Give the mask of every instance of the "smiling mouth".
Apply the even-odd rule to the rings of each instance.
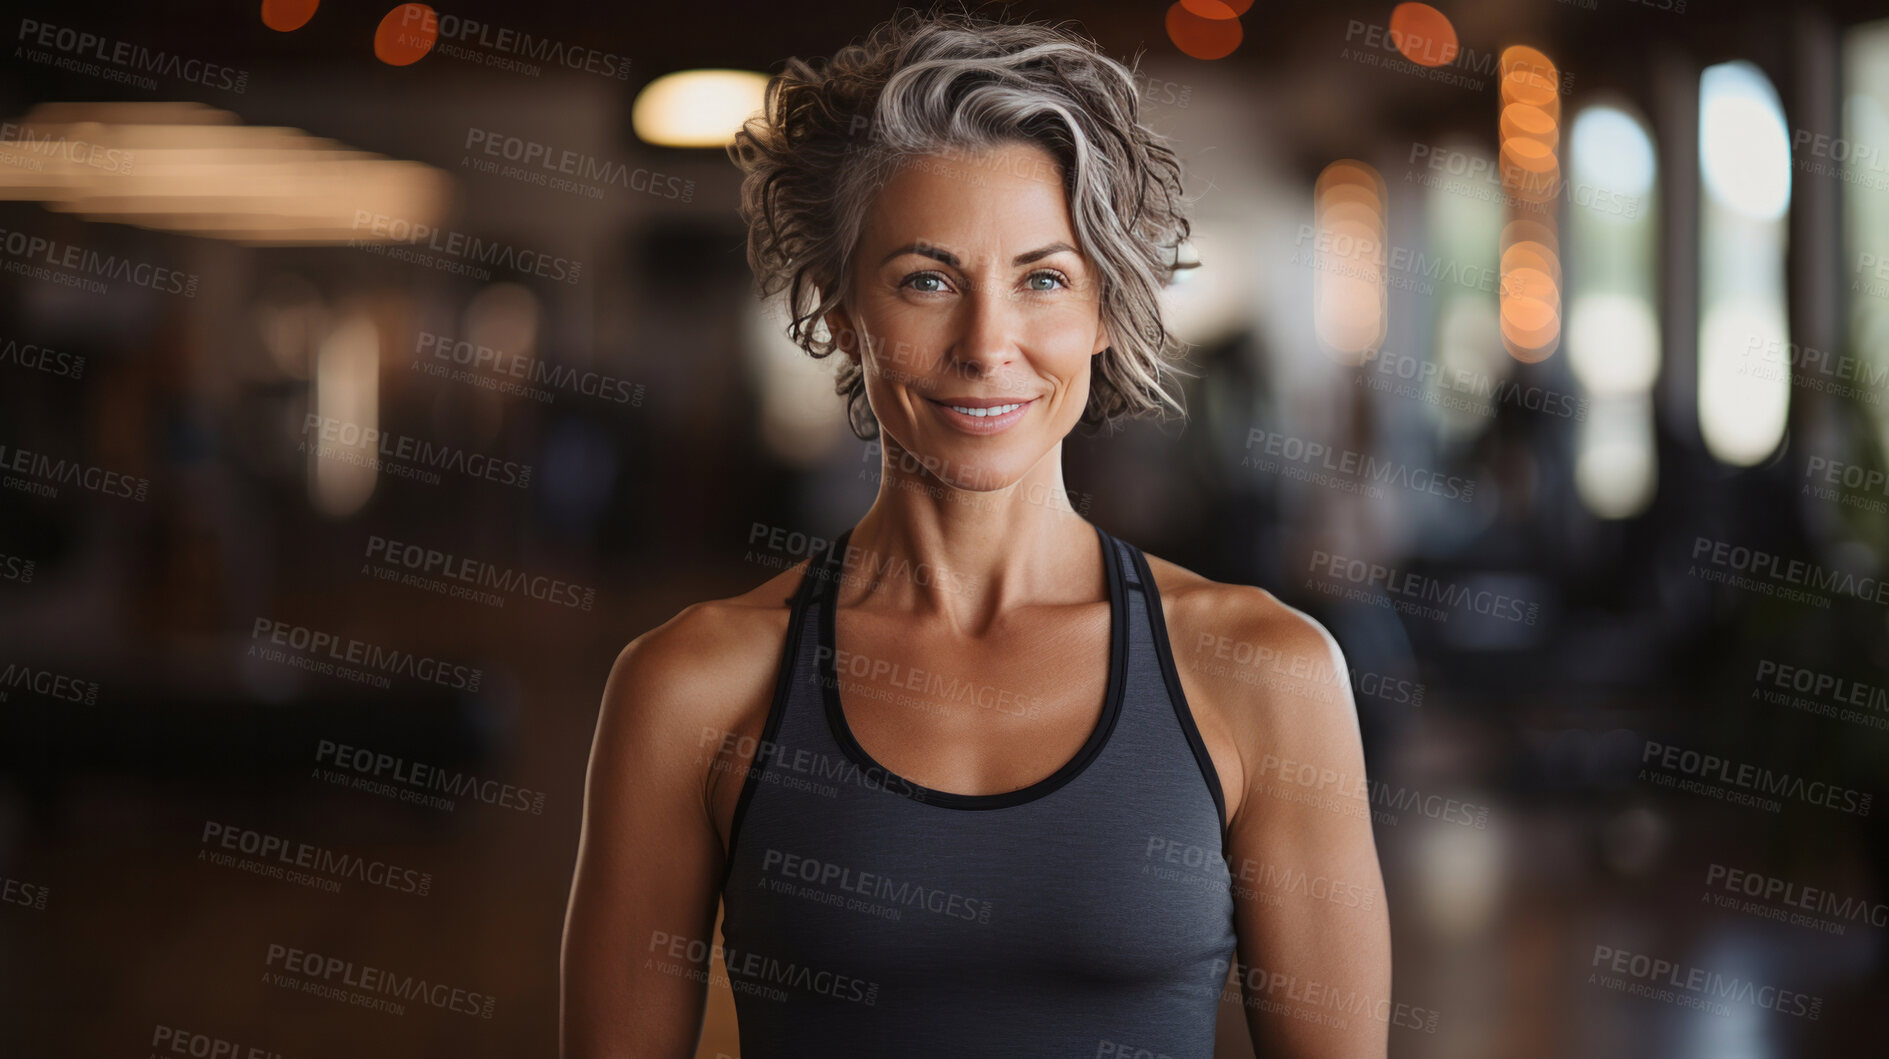
[[[1011,402],[981,407],[963,405],[944,401],[934,401],[936,403],[965,415],[981,418],[1000,416],[1022,407],[1029,402]]]

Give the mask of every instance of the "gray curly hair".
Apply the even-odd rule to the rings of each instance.
[[[1185,416],[1185,407],[1167,385],[1186,346],[1164,326],[1157,295],[1180,267],[1179,246],[1190,237],[1177,155],[1141,121],[1135,74],[1065,23],[1005,23],[960,11],[923,13],[905,8],[820,64],[792,57],[766,85],[763,112],[747,120],[727,150],[744,175],[739,213],[748,226],[747,254],[762,298],[788,289],[789,338],[817,359],[842,348],[823,322],[851,286],[854,250],[872,197],[907,159],[927,155],[962,155],[1013,142],[1034,143],[1055,157],[1080,246],[1101,275],[1102,312],[1112,343],[1100,355],[1081,422],[1104,428],[1137,415]],[[854,433],[863,439],[878,436],[860,365],[844,359],[835,379]]]

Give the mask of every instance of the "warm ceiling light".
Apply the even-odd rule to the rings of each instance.
[[[730,143],[744,121],[762,110],[767,75],[747,71],[722,69],[680,71],[660,77],[646,85],[636,98],[632,110],[632,125],[638,137],[652,145],[682,147],[720,147]]]
[[[376,238],[360,230],[362,212],[436,227],[444,215],[450,195],[451,175],[434,167],[358,150],[293,128],[243,125],[235,114],[195,103],[112,104],[42,104],[15,122],[19,149],[0,159],[0,201],[39,201],[49,210],[83,217],[261,245],[315,245]]]
[[[1179,51],[1193,58],[1204,60],[1220,59],[1232,53],[1243,39],[1243,31],[1234,8],[1221,0],[1178,0],[1168,8],[1164,22],[1169,39]]]
[[[1390,39],[1405,58],[1415,64],[1427,67],[1447,66],[1453,62],[1459,51],[1457,34],[1450,20],[1439,10],[1427,4],[1416,2],[1399,3],[1391,13],[1388,27]]]

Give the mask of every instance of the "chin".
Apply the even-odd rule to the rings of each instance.
[[[916,473],[925,470],[941,484],[969,492],[990,492],[1003,489],[1019,481],[1049,450],[1050,446],[1038,444],[1035,438],[1012,437],[972,439],[927,437],[919,445],[908,444],[881,425],[882,433],[907,454],[899,463],[900,469]]]

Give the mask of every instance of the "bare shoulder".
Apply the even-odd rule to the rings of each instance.
[[[1244,758],[1288,748],[1342,749],[1359,738],[1346,661],[1336,640],[1320,622],[1257,586],[1218,582],[1150,554],[1146,557],[1160,593],[1174,662],[1196,720],[1206,735],[1212,728]]]
[[[600,743],[606,731],[686,737],[699,730],[744,731],[767,709],[788,624],[790,600],[806,569],[804,561],[741,595],[691,604],[667,621],[635,638],[618,653],[605,687],[599,727]]]
[[[1257,586],[1218,582],[1156,556],[1146,555],[1158,587],[1177,665],[1185,659],[1200,664],[1213,661],[1259,666],[1268,673],[1310,679],[1330,671],[1334,665],[1343,673],[1342,653],[1336,641],[1320,622]]]

